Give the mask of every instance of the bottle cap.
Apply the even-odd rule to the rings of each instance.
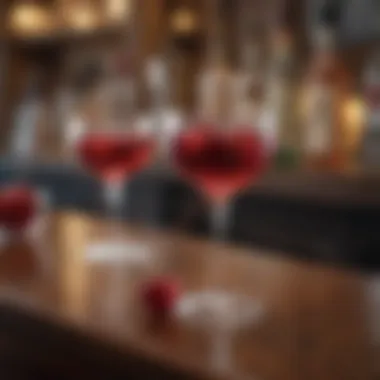
[[[242,54],[243,65],[249,69],[251,69],[253,65],[254,66],[260,62],[260,49],[258,45],[252,44],[245,44]]]
[[[325,4],[324,5],[321,9],[319,16],[319,20],[320,24],[324,25],[331,28],[336,28],[341,20],[342,8],[341,4],[342,5],[340,0],[326,0]]]
[[[334,48],[336,41],[336,32],[334,28],[327,27],[325,25],[317,27],[314,31],[313,36],[313,43],[320,48],[330,50],[328,49]]]
[[[154,89],[162,88],[166,86],[168,81],[167,72],[164,60],[159,57],[154,57],[148,61],[146,67],[146,78],[149,86]]]
[[[276,31],[275,32],[272,36],[273,45],[274,51],[275,54],[281,57],[286,56],[291,52],[293,43],[293,39],[291,34],[290,31],[285,28],[283,28]]]

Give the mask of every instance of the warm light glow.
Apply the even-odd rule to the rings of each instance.
[[[109,0],[106,2],[107,6],[107,16],[113,21],[120,21],[129,17],[131,10],[131,1],[129,0]]]
[[[86,4],[82,4],[78,3],[77,5],[72,5],[68,11],[66,16],[66,20],[70,27],[80,30],[84,31],[93,29],[97,26],[99,19],[96,11],[92,5]]]
[[[180,8],[172,14],[171,26],[173,31],[177,33],[188,33],[192,32],[197,29],[198,25],[198,21],[196,17],[195,13],[188,8]]]
[[[42,32],[49,28],[52,24],[52,16],[49,11],[40,6],[33,4],[19,4],[11,11],[10,18],[10,25],[12,29],[16,32],[21,33],[33,33],[33,34]]]

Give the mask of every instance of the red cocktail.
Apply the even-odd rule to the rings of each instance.
[[[145,137],[135,135],[112,133],[106,133],[94,132],[85,135],[78,144],[78,154],[83,165],[96,175],[106,181],[123,181],[128,177],[142,169],[149,163],[153,152],[154,145],[152,139]]]
[[[174,159],[184,176],[197,185],[215,202],[225,202],[240,190],[246,187],[261,174],[266,165],[266,156],[262,142],[254,132],[247,129],[239,129],[232,131],[223,132],[211,127],[197,128],[181,133],[175,141],[174,150]]]

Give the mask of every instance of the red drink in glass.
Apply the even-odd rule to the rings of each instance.
[[[231,131],[222,131],[211,128],[197,128],[181,133],[175,142],[174,160],[184,175],[192,181],[198,184],[203,191],[215,201],[225,202],[239,190],[249,185],[252,180],[259,176],[265,167],[266,159],[263,145],[257,135],[249,129],[238,129]]]
[[[153,151],[153,142],[151,138],[129,134],[117,133],[103,133],[95,132],[86,134],[81,140],[78,145],[78,152],[81,162],[93,172],[104,180],[109,181],[121,180],[144,168],[150,161]]]
[[[37,212],[38,204],[37,206],[38,200],[34,190],[21,185],[10,186],[0,191],[0,225],[9,230],[22,230],[28,227]]]

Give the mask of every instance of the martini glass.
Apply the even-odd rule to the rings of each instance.
[[[123,202],[128,188],[127,183],[134,175],[148,166],[154,154],[154,136],[148,131],[135,128],[132,120],[126,125],[101,123],[97,126],[92,126],[91,130],[82,134],[76,145],[77,156],[83,167],[101,181],[106,208],[106,213],[109,219],[107,226],[108,228],[106,239],[101,243],[93,245],[89,251],[89,259],[100,260],[116,260],[135,261],[143,258],[142,252],[137,252],[135,247],[130,244],[128,248],[122,238],[119,229],[114,222],[121,217],[120,212],[123,207]]]
[[[211,226],[214,237],[219,240],[225,240],[228,223],[228,207],[231,199],[248,186],[255,180],[259,178],[266,166],[267,156],[262,142],[257,134],[250,128],[243,128],[237,127],[229,129],[219,128],[214,125],[199,125],[182,132],[177,136],[173,144],[173,158],[182,176],[198,188],[211,205]],[[187,321],[192,325],[200,325],[206,331],[211,331],[212,337],[211,364],[216,370],[224,372],[232,370],[231,349],[231,339],[235,331],[257,320],[262,312],[262,305],[255,300],[249,297],[222,289],[218,286],[213,286],[185,296],[179,304],[179,316]],[[205,271],[207,276],[211,278],[217,269],[215,265],[216,260],[205,260],[208,264]]]

